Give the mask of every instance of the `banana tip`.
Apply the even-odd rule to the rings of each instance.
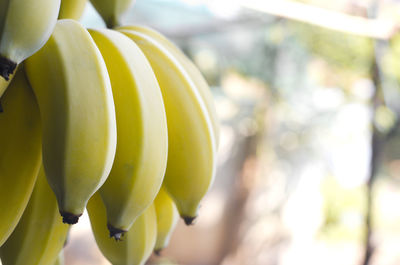
[[[114,238],[117,241],[122,241],[122,236],[128,231],[121,229],[115,228],[115,227],[109,224],[107,224],[107,227],[109,231],[110,238]]]
[[[158,248],[160,249],[156,249],[155,248],[154,253],[156,256],[161,256],[161,254],[162,248]]]
[[[78,222],[79,218],[82,214],[80,214],[78,215],[66,212],[60,212],[60,213],[63,218],[63,223],[70,224],[70,225],[75,224]]]
[[[198,217],[196,216],[182,216],[183,220],[184,220],[185,224],[189,226],[190,225],[194,225],[194,220]]]
[[[2,56],[0,56],[0,75],[7,81],[9,81],[9,76],[13,74],[18,64]]]

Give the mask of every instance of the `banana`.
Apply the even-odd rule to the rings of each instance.
[[[134,221],[154,200],[161,186],[163,180],[167,162],[168,142],[166,116],[161,92],[151,67],[145,56],[133,41],[119,32],[107,29],[89,30],[103,56],[110,76],[116,113],[117,129],[117,146],[115,158],[110,174],[100,191],[101,196],[106,206],[110,236],[120,239],[122,233],[128,230]]]
[[[13,73],[17,65],[40,49],[46,42],[50,36],[56,23],[60,6],[60,0],[1,0],[0,7],[0,75],[8,81],[9,75]]]
[[[10,86],[1,99],[1,103],[3,110],[0,114],[0,145],[1,149],[0,158],[0,210],[1,214],[0,227],[0,247],[10,235],[21,217],[31,195],[41,163],[41,126],[39,109],[32,91],[21,67],[17,72]]]
[[[3,265],[24,265],[28,264],[39,265],[53,265],[56,261],[61,250],[62,250],[67,234],[69,226],[61,222],[58,211],[57,202],[55,197],[47,182],[43,167],[41,167],[34,190],[30,199],[27,207],[19,223],[11,235],[5,243],[0,249],[0,255]]]
[[[59,15],[58,19],[66,19],[68,18],[78,20],[80,19],[85,9],[88,0],[61,0],[61,3]]]
[[[122,241],[118,241],[108,237],[108,232],[106,226],[107,222],[106,209],[99,194],[97,192],[89,201],[87,208],[93,232],[97,245],[105,257],[114,265],[143,265],[150,256],[155,245],[157,232],[157,225],[155,209],[153,204],[149,206],[135,222],[132,226],[129,231],[125,233]]]
[[[166,248],[169,243],[172,234],[176,226],[179,219],[179,214],[177,209],[173,201],[163,187],[162,187],[159,192],[154,202],[155,210],[156,208],[157,224],[157,237],[155,246],[154,251],[158,256],[162,249]]]
[[[136,0],[90,0],[95,9],[96,9],[103,19],[106,24],[108,28],[113,28],[116,26],[120,25],[120,21],[121,17],[126,11],[132,7]]]
[[[174,55],[174,56],[183,66],[187,73],[193,81],[193,82],[204,102],[211,120],[212,125],[214,134],[216,139],[217,146],[219,145],[219,141],[220,127],[212,94],[207,82],[199,70],[193,62],[173,43],[167,38],[160,33],[155,30],[148,27],[136,25],[129,25],[127,26],[119,27],[119,29],[124,29],[136,31],[141,33],[145,35],[150,38],[152,38],[162,44],[164,48]]]
[[[163,182],[168,192],[176,204],[180,214],[187,224],[191,224],[197,215],[199,204],[209,189],[214,179],[216,162],[216,141],[211,122],[206,106],[192,80],[185,70],[183,65],[159,42],[139,32],[123,29],[118,30],[131,38],[143,51],[150,63],[157,77],[163,96],[167,117],[169,147],[166,173]]]
[[[88,200],[100,187],[106,179],[111,169],[116,149],[116,129],[115,112],[110,81],[104,60],[89,33],[80,23],[69,19],[59,20],[50,39],[42,49],[26,61],[26,73],[38,100],[42,120],[43,132],[43,163],[48,181],[57,198],[59,209],[65,223],[72,224],[76,223],[84,210]]]

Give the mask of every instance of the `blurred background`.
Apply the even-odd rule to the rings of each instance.
[[[152,257],[147,264],[215,265],[321,265],[389,265],[400,264],[400,135],[399,126],[400,102],[400,0],[290,0],[241,0],[137,0],[132,9],[125,15],[124,24],[142,24],[160,31],[180,47],[197,65],[211,86],[221,124],[221,137],[217,175],[213,187],[204,200],[195,226],[187,227],[180,221],[169,246],[160,257]],[[89,219],[85,216],[72,229],[65,254],[66,265],[109,264],[99,252],[90,230]],[[81,21],[88,27],[104,27],[104,23],[89,4]]]

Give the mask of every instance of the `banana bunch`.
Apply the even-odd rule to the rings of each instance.
[[[168,39],[153,29],[132,25],[109,29],[86,29],[78,21],[88,0],[50,0],[8,0],[0,2],[0,73],[3,77],[0,82],[0,114],[0,190],[2,217],[0,224],[0,256],[4,265],[30,264],[51,265],[63,262],[62,248],[70,225],[77,223],[83,211],[87,208],[96,242],[106,258],[116,265],[144,264],[153,251],[158,255],[168,244],[180,216],[188,226],[198,215],[199,205],[213,183],[216,165],[216,153],[219,141],[219,125],[211,92],[203,76],[193,63]],[[124,12],[133,4],[132,0],[91,0],[109,26],[118,25]],[[42,24],[32,18],[34,26],[41,28],[24,35],[19,32],[29,29],[18,17],[28,15],[22,2],[31,8],[43,8],[48,20],[41,19]]]

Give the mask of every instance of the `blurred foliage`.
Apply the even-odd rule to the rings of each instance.
[[[292,32],[303,46],[310,50],[315,55],[322,58],[326,61],[331,64],[335,71],[342,72],[351,72],[358,75],[369,76],[370,66],[372,62],[373,50],[373,43],[370,39],[362,37],[350,35],[302,23],[294,22],[289,23]]]
[[[399,83],[400,79],[400,59],[399,61],[400,55],[400,34],[397,34],[390,42],[390,49],[387,49],[385,54],[383,55],[382,62],[382,69],[384,73],[391,77],[394,77]]]
[[[364,234],[362,233],[364,232],[362,224],[366,207],[365,195],[366,187],[364,186],[360,186],[353,188],[345,188],[338,183],[335,177],[329,176],[324,179],[322,184],[321,191],[323,195],[323,199],[324,205],[323,209],[324,215],[324,221],[319,234],[325,239],[330,240],[346,240],[361,241]]]

